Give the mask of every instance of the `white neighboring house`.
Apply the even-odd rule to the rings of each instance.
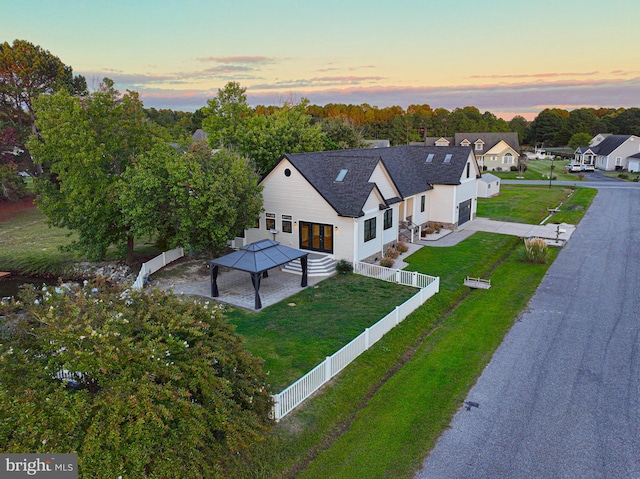
[[[513,165],[517,167],[520,154],[519,142],[517,133],[513,132],[504,132],[500,133],[456,133],[454,137],[426,137],[424,144],[428,146],[472,146],[478,165],[482,171],[485,166],[487,171],[509,171]]]
[[[477,202],[477,178],[481,175],[472,150],[468,147],[452,147],[398,146],[385,148],[342,150],[285,155],[261,181],[263,188],[264,212],[255,227],[245,231],[244,243],[251,243],[265,238],[274,239],[284,245],[325,255],[337,260],[359,261],[381,256],[387,247],[399,240],[400,229],[407,224],[421,226],[430,221],[442,223],[446,227],[454,228],[475,217]]]
[[[489,198],[498,195],[500,192],[500,178],[492,174],[488,173],[484,173],[478,180],[478,191],[477,196],[480,198]]]
[[[584,165],[592,165],[596,168],[606,171],[623,170],[628,170],[636,164],[633,160],[634,156],[640,153],[640,137],[633,135],[618,135],[600,134],[592,139],[589,146],[577,148],[574,154],[573,164]]]

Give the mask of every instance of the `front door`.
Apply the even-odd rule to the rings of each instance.
[[[471,216],[471,199],[463,202],[459,204],[459,214],[458,225],[465,223],[470,220]]]
[[[333,225],[314,223],[300,221],[300,249],[324,252],[329,253],[333,253]]]

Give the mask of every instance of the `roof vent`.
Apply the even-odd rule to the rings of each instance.
[[[335,180],[337,182],[342,182],[344,179],[348,171],[348,169],[342,169],[338,174]]]

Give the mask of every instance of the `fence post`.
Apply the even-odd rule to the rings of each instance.
[[[395,324],[398,325],[400,321],[399,316],[400,318],[400,306],[396,306],[395,309]]]
[[[369,349],[370,345],[370,341],[369,328],[365,328],[365,332],[364,330],[365,336],[365,350]]]
[[[417,272],[413,272],[412,275],[412,286],[417,286]]]
[[[325,381],[323,382],[328,382],[331,378],[332,377],[331,372],[331,357],[327,356],[325,360]]]
[[[273,404],[273,418],[276,422],[280,420],[281,416],[279,415],[281,414],[280,407],[280,395],[278,394],[274,394],[273,396],[272,394]]]
[[[163,252],[162,253],[163,266],[166,266],[167,262],[166,261],[166,254],[167,253]]]

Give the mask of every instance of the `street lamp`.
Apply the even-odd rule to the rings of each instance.
[[[549,178],[549,189],[551,189],[551,185],[553,172],[554,166],[553,164],[555,157],[551,157],[551,162]]]

